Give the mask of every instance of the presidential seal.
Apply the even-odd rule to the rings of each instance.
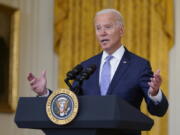
[[[60,125],[64,125],[69,123],[76,117],[78,110],[78,100],[76,95],[72,91],[65,89],[61,89],[54,91],[49,97],[46,104],[46,112],[50,120],[54,123]]]

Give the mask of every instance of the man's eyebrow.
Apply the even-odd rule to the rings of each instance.
[[[107,24],[103,24],[106,26],[107,25],[114,25],[111,23]]]
[[[98,24],[94,26],[96,26],[97,27],[102,25]]]

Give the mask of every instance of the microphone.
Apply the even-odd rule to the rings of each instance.
[[[83,69],[83,68],[80,64],[75,67],[65,75],[67,76],[65,80],[64,78],[65,83],[67,84],[71,91],[73,91],[73,88],[69,80],[73,80],[76,79],[77,75],[79,75]]]
[[[84,69],[76,79],[77,83],[77,85],[72,89],[76,92],[74,93],[80,94],[78,93],[82,91],[81,85],[82,86],[84,80],[85,80],[89,79],[90,75],[91,75],[95,72],[96,68],[96,65],[92,64],[94,65],[91,65],[86,68],[85,67],[85,71]]]
[[[85,69],[85,70],[81,72],[80,77],[79,76],[78,81],[82,82],[83,81],[89,79],[90,75],[91,75],[95,72],[96,68],[96,65],[93,64],[91,65]]]
[[[67,85],[69,86],[70,90],[74,91],[77,95],[81,89],[82,84],[84,80],[87,80],[90,76],[91,75],[93,74],[96,69],[96,65],[93,65],[95,64],[89,66],[83,70],[83,67],[79,64],[66,74],[66,76],[67,76],[65,80],[64,80]],[[73,88],[69,80],[75,80],[77,81],[77,85],[74,87]]]
[[[67,75],[67,79],[70,80],[76,79],[76,77],[79,73],[80,75],[80,73],[83,69],[83,68],[80,64],[76,66],[70,71],[65,75]]]

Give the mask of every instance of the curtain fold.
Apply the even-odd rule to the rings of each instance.
[[[84,60],[96,54],[102,50],[96,41],[94,27],[94,16],[96,12],[104,8],[114,8],[120,11],[124,17],[125,23],[125,35],[122,43],[131,51],[149,60],[150,60],[152,67],[154,71],[160,69],[163,80],[162,89],[166,96],[168,96],[168,54],[170,49],[173,45],[174,38],[173,5],[173,0],[55,0],[54,16],[54,47],[55,51],[58,55],[59,59],[59,76],[58,80],[60,88],[66,88],[66,86],[63,79],[65,78],[66,72],[79,63]],[[153,117],[148,114],[144,102],[142,106],[142,111],[154,119],[155,119],[155,124],[150,132],[143,132],[143,135],[168,135],[168,124],[167,115],[162,118]]]

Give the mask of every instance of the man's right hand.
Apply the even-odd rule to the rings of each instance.
[[[47,84],[46,71],[43,71],[40,76],[39,78],[34,76],[32,73],[29,73],[27,78],[30,84],[32,90],[36,93],[37,93],[38,96],[42,96],[46,94],[47,94],[48,91],[46,87]]]

